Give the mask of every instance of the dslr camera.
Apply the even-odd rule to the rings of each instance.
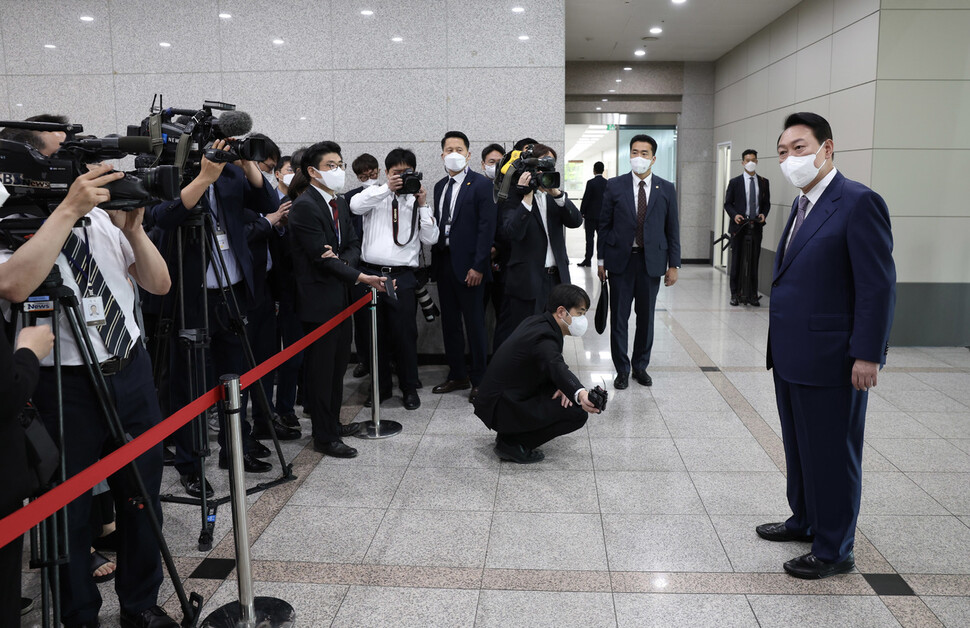
[[[401,195],[408,194],[416,195],[419,192],[422,186],[423,173],[419,172],[415,172],[412,168],[409,168],[400,175],[402,180],[402,186],[396,193]]]
[[[534,145],[529,144],[520,151],[513,151],[504,156],[496,173],[495,186],[498,201],[503,201],[508,198],[511,187],[515,186],[518,191],[524,194],[540,188],[553,189],[561,187],[561,174],[556,171],[555,157],[548,154],[537,158],[534,154]],[[532,175],[528,187],[519,186],[518,182],[522,175],[527,172]]]
[[[608,399],[608,392],[600,386],[596,386],[596,387],[588,391],[588,401],[601,412],[605,411]]]
[[[0,121],[1,127],[31,131],[65,132],[66,138],[60,148],[48,158],[27,143],[11,140],[0,140],[0,181],[11,197],[4,203],[4,215],[19,213],[47,215],[65,198],[74,179],[88,171],[86,165],[148,151],[152,144],[145,138],[80,136],[82,125],[42,122]],[[180,192],[177,168],[162,165],[126,171],[124,178],[105,185],[112,199],[99,205],[102,209],[131,210],[162,200],[173,200]]]

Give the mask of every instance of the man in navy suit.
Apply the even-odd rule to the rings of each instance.
[[[590,267],[593,255],[594,241],[598,223],[598,218],[607,182],[604,176],[605,166],[603,162],[597,161],[593,167],[594,177],[588,181],[583,195],[580,209],[583,217],[586,234],[586,247],[584,260],[576,265],[580,267]]]
[[[834,146],[831,128],[826,120],[813,112],[788,115],[777,146],[782,172],[801,193],[794,204],[775,257],[771,296],[767,356],[767,366],[773,373],[787,464],[788,499],[793,514],[787,521],[756,526],[758,535],[770,541],[812,541],[812,551],[784,563],[785,570],[794,577],[816,579],[851,570],[854,565],[853,546],[861,492],[862,454],[867,391],[876,385],[879,368],[884,365],[895,300],[895,272],[889,211],[882,198],[866,186],[844,177],[833,165]]]
[[[738,306],[742,301],[756,307],[760,306],[758,290],[758,267],[764,224],[770,209],[769,180],[756,173],[758,159],[757,152],[753,149],[746,149],[742,154],[742,162],[745,172],[729,181],[725,195],[724,208],[731,219],[729,230],[731,236],[730,275],[731,306]],[[742,279],[741,274],[742,261],[741,257],[743,240],[748,235],[751,239],[751,255],[747,276]],[[749,293],[741,294],[741,283],[746,282]],[[743,227],[740,225],[745,219],[755,221]]]
[[[598,272],[600,280],[609,280],[610,298],[611,354],[617,374],[613,386],[619,390],[627,388],[632,365],[633,376],[641,385],[652,386],[652,380],[647,372],[654,338],[655,309],[661,277],[668,288],[677,281],[681,258],[676,191],[673,184],[651,173],[656,159],[657,142],[649,135],[636,135],[631,139],[630,148],[631,173],[608,180],[599,219]],[[635,300],[636,326],[632,362],[628,355],[628,323]]]
[[[459,131],[448,131],[442,139],[442,158],[448,175],[437,182],[434,189],[434,210],[439,229],[438,241],[432,247],[432,268],[438,289],[441,308],[443,336],[449,371],[446,381],[432,389],[432,393],[439,394],[472,388],[469,399],[473,401],[485,372],[487,343],[484,315],[485,284],[490,278],[491,250],[495,232],[496,212],[492,196],[492,184],[488,178],[473,171],[468,167],[469,143],[467,136]],[[465,369],[465,337],[467,333],[472,368]]]
[[[505,299],[493,342],[495,351],[526,318],[543,312],[546,301],[553,287],[562,283],[570,283],[568,258],[566,253],[564,227],[577,228],[582,225],[582,215],[563,190],[531,187],[532,176],[525,171],[511,187],[509,196],[500,207],[499,218],[502,222],[501,236],[509,244]],[[557,156],[551,147],[536,143],[532,145],[532,157]],[[513,169],[509,168],[507,176],[512,176]]]

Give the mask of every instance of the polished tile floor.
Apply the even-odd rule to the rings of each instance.
[[[473,414],[465,394],[432,395],[429,389],[446,375],[442,367],[422,367],[422,408],[407,413],[397,398],[382,405],[382,417],[403,423],[403,434],[383,441],[353,441],[361,456],[349,461],[321,457],[303,440],[282,444],[298,479],[250,497],[250,532],[256,595],[280,597],[295,606],[298,626],[476,627],[813,626],[970,626],[970,352],[965,348],[894,348],[870,400],[866,434],[863,499],[856,546],[858,571],[819,582],[796,581],[783,573],[782,562],[807,550],[806,544],[773,544],[756,538],[755,524],[786,518],[784,460],[770,374],[763,369],[768,308],[729,307],[725,276],[709,267],[687,266],[676,286],[660,291],[651,373],[655,385],[612,392],[607,413],[592,418],[584,429],[548,444],[544,463],[528,467],[499,462],[492,452],[493,437]],[[165,530],[188,589],[207,597],[203,616],[237,596],[229,508],[220,508],[213,551],[198,553],[199,509],[166,503]],[[590,331],[584,339],[566,339],[565,358],[585,382],[613,388],[608,336]],[[366,382],[348,377],[345,421],[368,419],[369,411],[361,408]],[[108,583],[102,623],[117,626],[116,601]],[[598,293],[591,271],[574,267],[574,281]],[[226,474],[212,467],[211,478],[220,496],[227,492]],[[167,580],[160,597],[171,612],[178,607]],[[177,476],[168,468],[165,490],[178,494]],[[28,589],[36,589],[36,575],[28,574]],[[36,611],[23,625],[39,623]]]

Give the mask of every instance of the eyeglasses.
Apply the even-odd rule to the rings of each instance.
[[[342,162],[337,163],[333,162],[329,162],[322,164],[322,167],[329,170],[336,170],[338,169],[342,170],[346,170],[346,164]]]

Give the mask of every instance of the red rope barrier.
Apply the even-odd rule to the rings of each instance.
[[[0,547],[4,546],[116,472],[153,447],[211,406],[222,399],[222,387],[216,387],[202,395],[152,428],[31,502],[26,506],[0,520]],[[306,348],[370,302],[372,296],[368,293],[332,319],[246,373],[241,375],[241,388],[244,389]]]

